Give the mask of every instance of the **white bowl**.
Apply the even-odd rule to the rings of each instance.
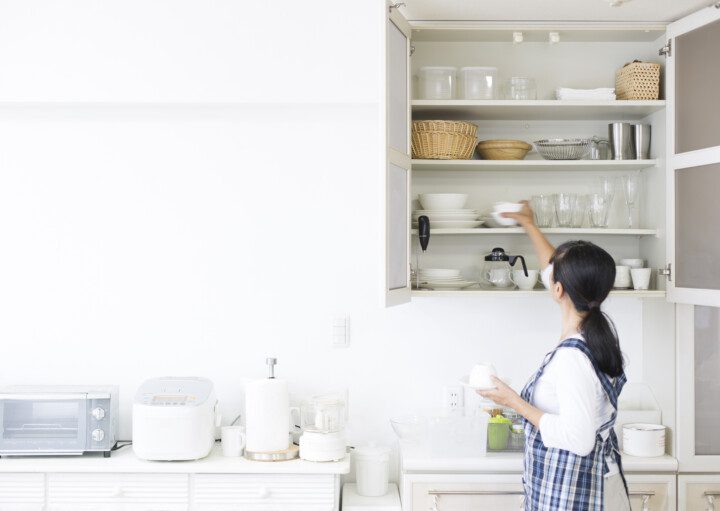
[[[463,209],[468,199],[468,194],[446,193],[434,193],[432,194],[420,194],[418,198],[424,209],[436,210],[441,209]]]
[[[501,213],[517,213],[521,211],[524,205],[521,203],[499,202],[494,204],[494,211]]]
[[[619,260],[619,265],[623,266],[627,266],[633,269],[644,268],[644,260],[637,258],[628,258]]]
[[[474,365],[469,376],[469,385],[476,388],[494,388],[495,386],[491,378],[491,377],[496,375],[495,367],[491,364],[485,363],[480,363]]]
[[[500,212],[492,211],[491,216],[493,220],[498,226],[503,227],[510,227],[518,225],[516,220],[509,218],[503,217]]]

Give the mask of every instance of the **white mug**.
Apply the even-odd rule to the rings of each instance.
[[[229,457],[238,457],[242,456],[246,443],[246,434],[244,426],[223,426],[221,429],[221,443],[223,455]]]
[[[493,268],[493,269],[485,271],[484,275],[484,279],[489,283],[494,286],[500,288],[506,288],[514,286],[513,276],[508,268]]]
[[[652,272],[652,268],[631,268],[631,274],[633,286],[635,290],[645,290],[649,289],[650,281]]]
[[[644,260],[637,258],[627,258],[625,259],[620,259],[618,264],[623,266],[627,266],[632,269],[639,268],[644,268]]]
[[[481,388],[494,388],[495,386],[491,377],[497,374],[495,368],[492,364],[486,363],[479,363],[474,365],[469,376],[469,383],[472,387]]]
[[[617,265],[616,268],[616,276],[614,284],[614,288],[621,289],[626,289],[631,287],[630,266],[625,266]]]
[[[521,269],[519,270],[513,270],[512,274],[512,278],[515,283],[519,289],[524,290],[532,290],[536,286],[538,278],[538,270],[527,270],[528,276],[525,276],[525,272]]]

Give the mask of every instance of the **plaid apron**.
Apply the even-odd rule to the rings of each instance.
[[[553,448],[547,448],[543,443],[539,429],[534,427],[529,421],[525,421],[525,435],[526,435],[523,482],[525,494],[525,511],[549,511],[568,510],[603,511],[603,490],[604,476],[608,471],[606,457],[612,455],[617,463],[619,471],[623,474],[617,438],[613,428],[617,413],[617,399],[626,381],[624,373],[613,380],[599,369],[586,343],[577,339],[567,339],[560,343],[553,351],[548,354],[540,368],[523,389],[521,395],[524,400],[531,402],[536,383],[559,348],[575,348],[583,352],[591,362],[599,380],[614,409],[612,417],[597,430],[595,446],[592,452],[586,456],[578,456],[569,451]],[[608,431],[607,439],[601,434]]]

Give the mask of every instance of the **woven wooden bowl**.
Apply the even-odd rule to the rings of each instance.
[[[517,140],[488,140],[479,142],[476,149],[480,157],[486,160],[522,160],[533,146],[523,141]]]

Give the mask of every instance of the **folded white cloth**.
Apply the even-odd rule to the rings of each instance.
[[[556,97],[560,100],[616,100],[615,90],[611,88],[583,89],[574,89],[561,87],[556,89]]]

